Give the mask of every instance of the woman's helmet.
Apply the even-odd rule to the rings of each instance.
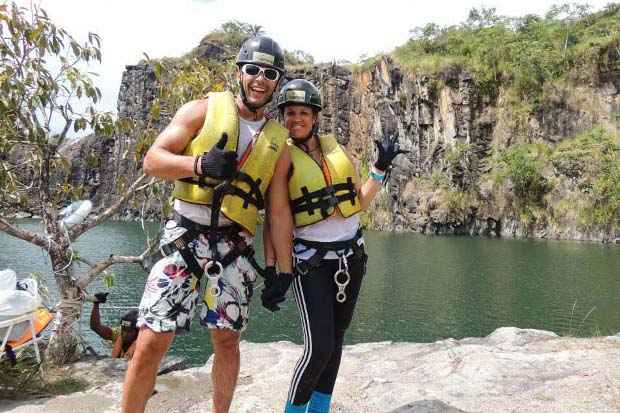
[[[284,85],[281,90],[277,100],[277,106],[281,113],[286,105],[304,105],[309,106],[316,110],[317,112],[322,110],[322,102],[320,93],[317,87],[312,83],[304,79],[294,79]]]

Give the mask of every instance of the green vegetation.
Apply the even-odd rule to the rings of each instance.
[[[72,376],[63,370],[49,366],[44,367],[37,363],[33,353],[30,351],[26,352],[13,364],[5,358],[0,363],[0,369],[3,373],[0,379],[0,399],[9,400],[20,400],[29,399],[37,397],[47,397],[72,393],[75,392],[85,390],[88,385],[85,381]]]
[[[549,147],[544,144],[524,144],[511,147],[497,154],[496,165],[496,177],[501,184],[509,179],[513,191],[518,201],[524,205],[529,205],[542,206],[543,201],[543,197],[548,190],[548,184],[546,179],[541,172],[547,155],[550,151]]]
[[[566,223],[572,219],[576,221],[580,229],[587,231],[608,230],[620,223],[620,135],[608,132],[601,128],[595,128],[563,142],[553,149],[545,144],[521,144],[506,149],[494,156],[492,172],[487,176],[493,183],[495,190],[495,202],[499,204],[501,198],[511,197],[508,207],[512,213],[528,225],[547,220],[557,224]]]
[[[203,39],[203,41],[210,41],[215,43],[224,44],[238,50],[244,41],[249,37],[266,34],[265,33],[261,25],[254,25],[236,20],[232,20],[224,23],[220,28],[215,30],[207,35]]]
[[[559,229],[576,228],[585,232],[608,232],[620,224],[620,135],[601,128],[594,128],[564,141],[553,148],[545,143],[531,144],[519,144],[494,152],[488,166],[488,171],[475,180],[472,186],[463,185],[463,176],[458,173],[475,148],[470,145],[459,145],[445,155],[443,165],[428,175],[413,179],[402,195],[406,199],[413,197],[418,205],[418,213],[437,223],[456,225],[477,214],[482,216],[515,218],[528,230],[549,225]]]
[[[481,91],[492,96],[499,90],[499,86],[507,86],[515,89],[520,99],[535,104],[541,93],[544,83],[569,77],[591,81],[609,59],[601,57],[620,47],[620,3],[610,3],[602,12],[590,13],[589,6],[570,4],[552,7],[544,17],[529,15],[518,18],[510,18],[497,15],[495,9],[472,9],[466,22],[456,26],[442,27],[432,23],[412,30],[413,37],[404,45],[396,49],[393,55],[402,65],[411,69],[433,74],[445,73],[451,69],[463,68],[472,74]]]
[[[620,224],[620,135],[607,132],[600,128],[596,128],[579,135],[573,139],[563,142],[556,148],[550,158],[551,163],[557,173],[574,181],[583,205],[579,208],[579,224],[586,229],[607,229]]]
[[[201,43],[207,41],[228,46],[233,54],[236,54],[243,42],[251,36],[266,35],[262,25],[254,25],[236,20],[232,20],[224,23],[221,27],[206,35],[203,39]],[[301,50],[297,50],[291,51],[284,49],[285,61],[285,65],[296,66],[303,66],[314,64],[314,57],[308,53]]]

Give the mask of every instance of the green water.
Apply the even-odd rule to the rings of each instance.
[[[581,336],[614,334],[620,331],[620,247],[589,243],[490,239],[458,237],[431,237],[414,234],[397,235],[368,231],[365,236],[369,257],[368,273],[364,282],[354,319],[346,338],[347,344],[378,341],[403,341],[428,342],[450,337],[485,336],[501,325],[551,330],[559,334]],[[110,222],[93,229],[77,242],[76,248],[81,255],[93,261],[114,253],[125,255],[140,254],[143,244],[143,235],[138,224],[121,222]],[[291,296],[282,311],[271,315],[253,300],[250,326],[243,335],[244,340],[256,342],[287,340],[302,343],[296,307]],[[35,271],[50,274],[46,255],[38,248],[0,233],[0,269],[12,268],[22,275]],[[146,275],[139,266],[119,265],[114,267],[115,285],[110,291],[109,304],[116,306],[136,306],[140,299]],[[175,338],[171,353],[187,355],[193,364],[202,364],[212,352],[208,332],[195,322],[190,334]],[[81,326],[87,339],[100,352],[109,351],[101,340],[87,329],[91,306],[86,303]],[[108,309],[103,312],[104,321],[114,323],[124,310]],[[33,229],[40,228],[36,221],[20,221],[20,225]],[[92,292],[106,289],[98,280],[88,288]],[[54,281],[48,277],[52,291]],[[257,239],[257,251],[261,248]]]

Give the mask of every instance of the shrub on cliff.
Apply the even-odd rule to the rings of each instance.
[[[595,128],[563,142],[556,147],[550,159],[556,174],[570,178],[573,182],[572,191],[576,192],[581,201],[578,211],[579,223],[582,228],[590,230],[600,229],[607,230],[620,222],[620,134],[607,132],[602,128]]]
[[[404,45],[396,49],[392,54],[400,63],[414,70],[441,74],[451,67],[462,68],[473,74],[474,79],[481,90],[493,96],[497,95],[498,86],[515,87],[521,98],[529,101],[538,100],[545,82],[569,76],[590,82],[609,61],[608,51],[615,51],[620,45],[618,30],[620,26],[620,6],[612,3],[600,12],[590,13],[589,6],[568,4],[552,7],[544,17],[533,15],[515,18],[497,15],[495,9],[472,9],[466,22],[454,26],[442,27],[432,23],[412,30],[412,38]]]

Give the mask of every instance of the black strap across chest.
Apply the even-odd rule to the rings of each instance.
[[[293,214],[306,212],[310,215],[314,215],[315,211],[319,210],[324,219],[329,216],[332,209],[341,202],[350,201],[353,206],[356,202],[357,191],[351,177],[347,177],[347,182],[338,183],[324,187],[314,191],[310,192],[306,186],[301,187],[302,196],[291,200],[290,204]]]

